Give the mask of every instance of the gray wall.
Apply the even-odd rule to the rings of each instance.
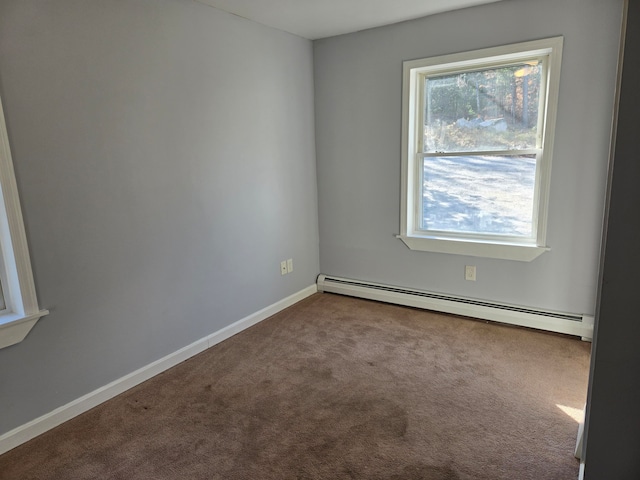
[[[594,313],[597,272],[622,4],[622,0],[507,0],[497,3],[433,16],[387,27],[316,41],[314,47],[320,242],[320,269],[322,273],[575,313]],[[553,161],[548,232],[548,244],[552,250],[530,263],[410,251],[393,235],[399,233],[402,61],[548,37],[559,35],[565,36],[559,109]],[[464,281],[464,265],[477,265],[477,282]]]
[[[612,175],[600,294],[594,344],[586,429],[586,458],[585,479],[590,480],[608,479],[625,480],[637,480],[640,476],[640,374],[640,349],[637,342],[640,337],[640,324],[637,313],[637,300],[640,289],[640,279],[632,273],[640,270],[640,251],[637,244],[640,233],[640,216],[637,209],[640,202],[638,148],[638,113],[640,109],[640,63],[640,3],[630,0],[626,36],[615,152],[612,164]]]
[[[318,234],[314,137],[312,42],[229,15],[190,0],[3,0],[0,4],[0,84],[40,304],[50,310],[22,343],[0,351],[0,434],[56,408],[314,283],[318,271]],[[280,277],[279,260],[294,258],[294,274]]]

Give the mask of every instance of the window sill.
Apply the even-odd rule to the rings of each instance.
[[[40,318],[49,313],[47,310],[42,310],[34,314],[28,315],[24,315],[13,313],[9,313],[0,315],[0,348],[4,348],[21,342],[35,325]]]
[[[452,239],[446,239],[400,235],[396,236],[405,243],[409,249],[413,250],[462,255],[530,262],[545,252],[551,249],[548,247],[542,247],[534,245],[528,245],[509,243],[488,242],[464,240]]]

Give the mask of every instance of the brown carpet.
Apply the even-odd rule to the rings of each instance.
[[[582,409],[586,394],[590,344],[571,338],[328,294],[316,294],[300,303],[20,447],[0,456],[0,479],[267,479],[576,480],[579,462],[572,456],[578,424],[558,406]]]

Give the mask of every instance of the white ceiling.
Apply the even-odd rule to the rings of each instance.
[[[394,23],[447,11],[454,10],[476,5],[495,2],[501,0],[196,0],[230,13],[309,39],[315,39],[347,33]]]

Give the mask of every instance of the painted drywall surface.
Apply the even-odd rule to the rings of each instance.
[[[316,120],[320,237],[320,267],[322,273],[555,310],[593,314],[594,306],[619,35],[622,0],[508,0],[496,3],[314,42]],[[393,235],[399,233],[400,203],[402,61],[563,35],[565,40],[553,165],[547,242],[552,250],[530,263],[411,251]],[[464,281],[464,265],[477,265],[477,282]]]
[[[640,252],[638,248],[638,239],[640,235],[640,218],[636,209],[640,202],[640,191],[637,184],[640,173],[637,151],[639,97],[640,68],[637,59],[640,54],[640,6],[632,0],[629,4],[617,131],[613,164],[605,248],[603,259],[602,275],[591,376],[586,427],[586,455],[585,480],[605,479],[630,480],[640,478],[640,412],[637,407],[640,403],[640,350],[638,346],[640,327],[637,316],[637,297],[640,290],[640,280],[632,272],[640,270]]]
[[[0,434],[48,412],[308,286],[318,274],[318,234],[314,138],[312,42],[262,26],[189,0],[63,0],[52,2],[9,0],[0,3],[0,92],[4,105],[40,305],[51,311],[22,343],[0,351]],[[294,273],[280,277],[279,261],[294,258]]]

